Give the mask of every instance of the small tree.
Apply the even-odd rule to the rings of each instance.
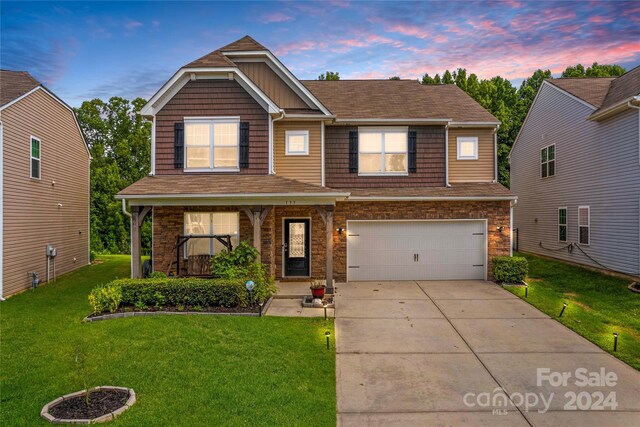
[[[340,80],[339,72],[326,71],[325,73],[321,74],[318,76],[318,80]]]

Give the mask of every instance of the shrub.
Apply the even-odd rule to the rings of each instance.
[[[91,290],[88,299],[94,314],[101,313],[107,311],[114,313],[120,305],[123,299],[122,289],[118,286],[113,284],[113,282],[109,284],[97,287]]]
[[[249,280],[253,281],[255,285],[252,295],[253,301],[264,301],[274,294],[277,290],[273,279],[268,270],[268,266],[262,263],[255,262],[260,253],[247,242],[243,240],[232,252],[222,251],[211,258],[211,271],[214,276],[221,279],[236,280],[240,280],[244,283]]]
[[[167,276],[164,272],[158,271],[153,271],[149,276],[149,278],[166,278]]]
[[[513,283],[522,283],[528,273],[528,263],[525,257],[519,257],[499,256],[492,259],[493,264],[492,269],[493,274],[496,280],[500,282]]]

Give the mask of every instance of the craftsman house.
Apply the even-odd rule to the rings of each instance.
[[[245,239],[255,245],[277,279],[326,278],[328,282],[345,281],[436,279],[484,279],[490,276],[491,257],[510,254],[510,212],[516,196],[496,182],[496,131],[500,122],[455,85],[423,86],[412,80],[370,80],[300,81],[266,48],[247,36],[183,66],[150,100],[141,113],[153,122],[151,174],[117,194],[132,214],[132,275],[140,276],[140,224],[146,215],[153,215],[153,269],[180,275],[202,273],[198,260]]]
[[[5,297],[31,288],[38,283],[53,279],[57,276],[89,264],[89,187],[90,154],[72,109],[27,72],[0,70],[0,297]]]
[[[511,168],[511,188],[521,197],[514,210],[514,225],[517,229],[517,245],[521,250],[584,265],[595,268],[612,270],[640,278],[640,65],[619,77],[546,79],[542,84],[531,107],[510,154]]]

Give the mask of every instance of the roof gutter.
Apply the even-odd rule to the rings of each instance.
[[[633,96],[622,101],[601,111],[597,111],[590,115],[588,119],[597,121],[604,118],[617,113],[629,107],[634,108],[634,102],[640,102],[640,96]]]
[[[350,196],[346,201],[517,201],[517,196],[512,196]]]

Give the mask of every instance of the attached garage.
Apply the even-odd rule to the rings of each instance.
[[[403,221],[381,220],[379,221],[347,221],[347,277],[348,281],[401,280],[465,280],[486,278],[487,250],[487,220],[443,220]]]

